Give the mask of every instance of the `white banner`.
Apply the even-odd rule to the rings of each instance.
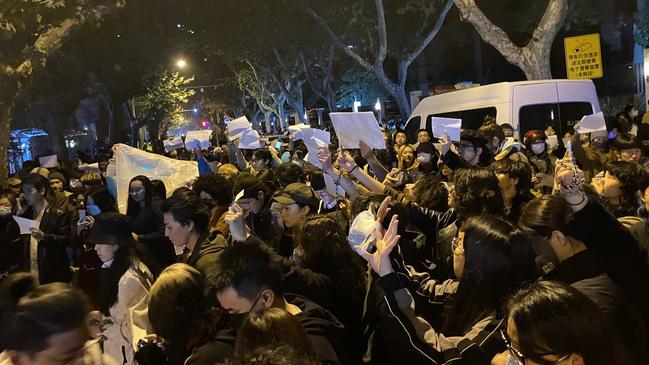
[[[115,144],[113,148],[114,159],[116,164],[116,173],[115,180],[117,191],[117,200],[119,211],[124,214],[126,213],[129,185],[131,179],[136,176],[143,175],[152,180],[160,180],[164,182],[169,197],[177,187],[185,186],[192,180],[198,177],[198,167],[196,161],[182,161],[151,153],[123,144]]]

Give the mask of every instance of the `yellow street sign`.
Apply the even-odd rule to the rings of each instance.
[[[601,55],[600,36],[598,33],[571,37],[564,38],[566,68],[568,79],[591,79],[603,77],[602,59]]]

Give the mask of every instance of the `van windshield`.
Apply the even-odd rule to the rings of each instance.
[[[524,136],[527,131],[532,130],[537,130],[546,131],[550,126],[561,140],[566,133],[572,133],[574,125],[581,120],[584,115],[592,114],[593,110],[592,105],[587,102],[567,102],[569,103],[529,105],[520,108],[519,114],[520,136]]]

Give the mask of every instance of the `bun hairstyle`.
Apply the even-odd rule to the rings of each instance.
[[[70,331],[85,326],[87,315],[90,309],[87,299],[81,291],[63,283],[52,283],[38,286],[34,276],[27,273],[18,273],[4,279],[0,288],[0,351],[12,350],[34,354],[47,349],[49,345],[49,338],[56,334]]]

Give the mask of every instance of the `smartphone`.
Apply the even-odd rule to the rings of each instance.
[[[275,142],[274,147],[277,150],[281,149],[282,145],[282,141],[280,140],[279,140]]]

